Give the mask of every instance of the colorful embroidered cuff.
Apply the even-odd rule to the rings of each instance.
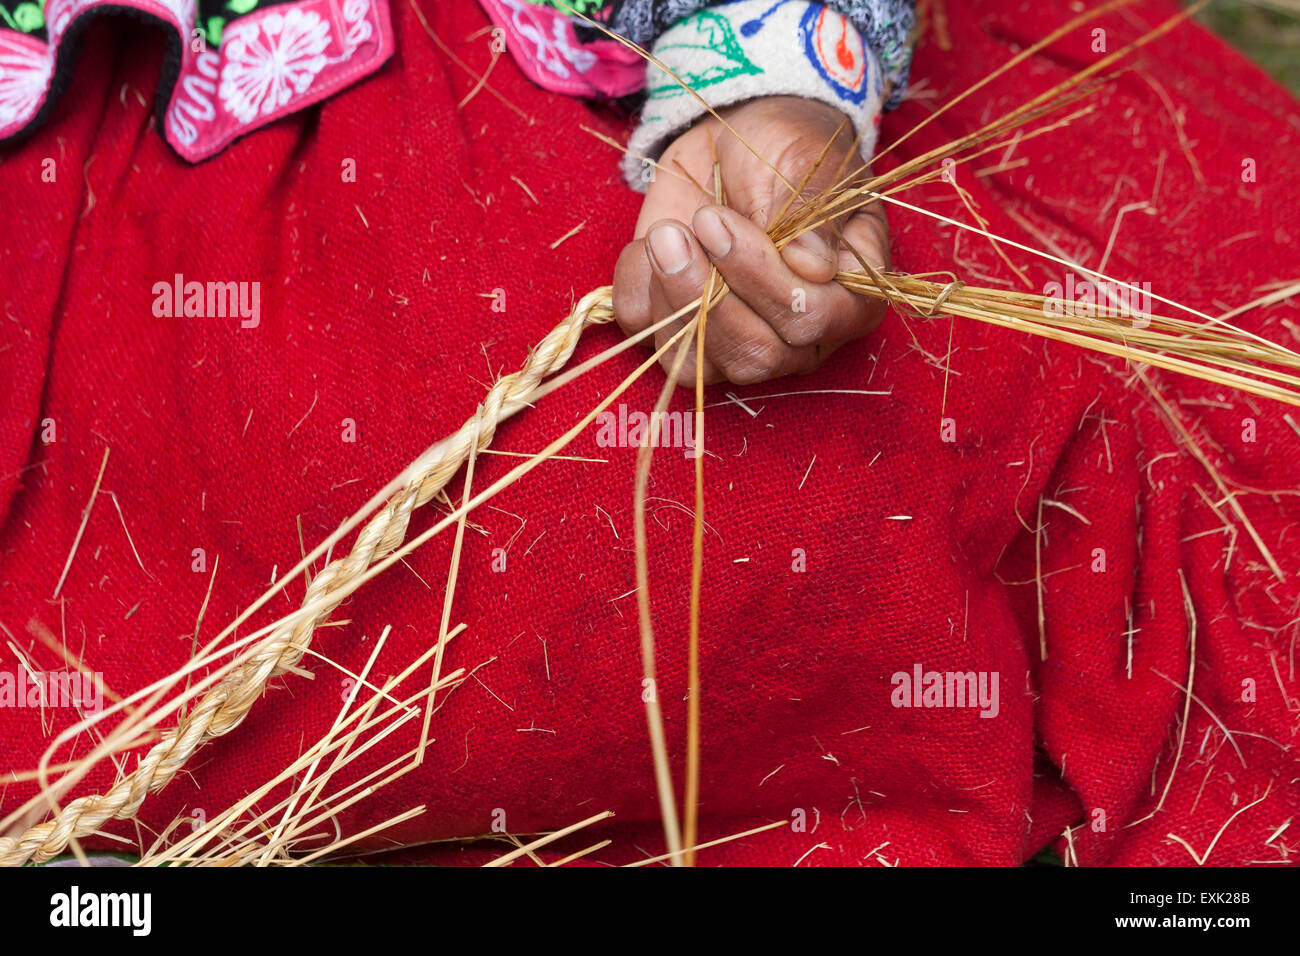
[[[681,20],[658,38],[652,52],[716,109],[760,96],[795,95],[829,104],[848,115],[861,139],[859,148],[867,160],[874,152],[882,98],[881,68],[877,58],[848,19],[820,4],[799,0],[772,5],[771,0],[741,0],[704,9]],[[657,160],[669,141],[707,111],[699,101],[655,65],[648,68],[647,97],[640,124],[632,135],[622,168],[632,188],[644,191],[650,178],[644,157]]]
[[[79,39],[90,21],[99,15],[131,13],[162,22],[170,34],[163,76],[173,84],[156,102],[163,105],[157,119],[168,143],[184,159],[195,164],[214,155],[238,137],[321,100],[375,72],[392,54],[394,45],[387,0],[239,0],[222,7],[220,15],[202,16],[198,0],[46,0],[44,7],[31,0],[0,0],[0,87],[0,142],[28,131],[41,121],[66,87]]]

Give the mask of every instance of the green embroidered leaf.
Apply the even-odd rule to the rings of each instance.
[[[237,14],[245,14],[252,10],[257,6],[258,0],[228,0],[226,7]]]
[[[40,4],[31,2],[25,2],[18,5],[14,10],[13,17],[17,27],[20,31],[29,33],[41,29],[44,25],[43,13]]]
[[[679,49],[688,54],[691,62],[699,65],[685,71],[678,71],[681,79],[697,90],[740,75],[759,74],[764,71],[747,57],[727,18],[711,11],[705,10],[681,23],[678,28],[693,31],[689,39],[696,42],[680,41],[659,46],[656,52],[668,65],[673,66],[673,57],[670,51]],[[686,94],[685,90],[669,77],[667,82],[649,89],[650,96],[667,97]]]
[[[218,47],[220,43],[226,21],[223,17],[213,16],[208,18],[206,29],[206,37],[208,44],[214,47]]]
[[[529,3],[540,6],[547,6],[567,14],[573,10],[585,15],[590,15],[600,10],[607,0],[563,0],[559,2],[555,0],[525,0]]]

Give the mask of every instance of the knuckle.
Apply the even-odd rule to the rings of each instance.
[[[793,175],[801,178],[803,174],[817,162],[825,142],[815,137],[798,137],[789,141],[778,153],[774,166],[788,177]]]
[[[782,365],[782,355],[779,347],[762,343],[751,343],[741,350],[726,367],[727,378],[734,383],[741,385],[762,382],[777,376],[780,372]]]
[[[800,348],[816,344],[823,339],[829,322],[824,314],[819,310],[810,310],[806,312],[796,312],[788,314],[781,330],[781,337],[790,346]]]
[[[787,345],[798,348],[813,345],[823,340],[841,319],[833,304],[826,302],[822,290],[797,287],[788,301],[773,303],[776,307],[771,314],[770,322],[779,332],[781,338]]]

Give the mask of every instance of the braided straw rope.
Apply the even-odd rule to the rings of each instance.
[[[79,797],[57,812],[53,818],[33,826],[17,837],[0,837],[0,865],[11,866],[44,862],[60,854],[71,840],[92,833],[110,820],[134,818],[148,794],[162,790],[203,744],[238,727],[271,678],[298,663],[309,645],[314,631],[355,588],[367,569],[403,544],[412,512],[432,499],[451,480],[476,444],[479,451],[491,444],[498,424],[528,405],[530,396],[545,377],[562,368],[569,361],[585,328],[612,320],[611,289],[606,285],[584,296],[573,309],[530,353],[521,369],[498,380],[488,392],[479,413],[469,419],[458,431],[428,448],[404,472],[409,476],[403,488],[362,528],[350,553],[328,564],[309,584],[301,607],[259,643],[247,660],[224,677],[143,756],[135,770],[119,779],[105,794]]]

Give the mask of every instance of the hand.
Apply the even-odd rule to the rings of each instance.
[[[613,299],[617,322],[628,335],[638,332],[703,296],[711,263],[732,291],[710,311],[705,334],[704,382],[747,384],[816,369],[836,348],[875,329],[883,317],[885,304],[850,292],[832,279],[838,270],[861,271],[861,264],[826,224],[806,233],[779,251],[764,231],[791,196],[788,187],[715,118],[707,115],[666,149],[642,207],[634,238],[621,252],[615,271]],[[807,197],[862,165],[858,156],[845,157],[853,147],[853,134],[843,115],[825,104],[796,97],[771,97],[752,100],[720,112],[732,128],[797,187],[842,123],[844,127],[805,190]],[[873,268],[888,268],[888,226],[878,201],[834,222],[846,240]],[[729,207],[716,205],[680,174],[682,166],[705,189],[713,190],[712,134]],[[694,383],[696,358],[693,338],[678,384]],[[691,318],[690,314],[654,334],[655,347],[661,346]],[[661,361],[669,369],[675,347]]]

